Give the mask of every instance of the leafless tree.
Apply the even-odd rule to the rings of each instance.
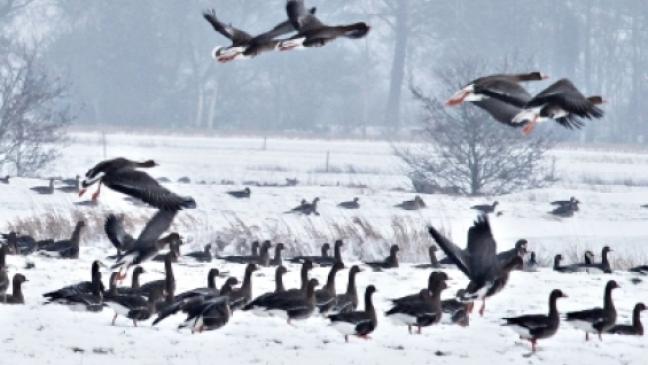
[[[38,60],[36,51],[18,47],[11,47],[1,55],[0,64],[0,164],[12,166],[17,176],[23,176],[35,173],[58,156],[58,148],[65,137],[65,127],[74,119],[65,100],[67,85],[57,78],[50,76]]]
[[[427,95],[415,86],[410,86],[411,91],[415,99],[421,103],[424,114],[423,143],[416,147],[402,148],[396,147],[395,151],[410,168],[409,176],[417,190],[430,193],[435,192],[455,193],[464,195],[503,194],[526,188],[538,187],[546,183],[543,157],[552,145],[551,139],[539,133],[531,137],[525,137],[517,130],[494,121],[488,114],[473,105],[467,104],[457,108],[447,108],[439,98]],[[437,73],[444,99],[458,89],[462,82],[466,82],[487,71],[473,62],[460,62],[449,68]]]

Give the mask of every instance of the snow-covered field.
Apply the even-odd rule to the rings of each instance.
[[[499,317],[547,311],[547,297],[552,288],[560,288],[570,296],[558,303],[561,311],[601,306],[604,282],[613,277],[623,287],[614,293],[621,322],[627,322],[635,302],[648,300],[648,283],[631,284],[632,275],[620,272],[611,275],[557,274],[545,269],[535,273],[513,272],[508,288],[488,302],[485,317],[472,316],[470,328],[442,325],[425,329],[423,335],[408,335],[406,328],[397,327],[379,315],[379,324],[370,341],[353,338],[349,345],[321,318],[311,318],[292,327],[277,319],[260,318],[237,311],[229,324],[221,330],[194,336],[173,329],[179,318],[170,318],[157,329],[144,324],[137,329],[124,319],[112,328],[110,309],[98,314],[73,312],[59,305],[42,306],[41,294],[89,277],[90,262],[114,252],[105,239],[93,234],[83,240],[79,261],[60,261],[37,256],[28,258],[36,268],[24,271],[25,258],[8,257],[9,272],[23,271],[30,281],[25,284],[26,306],[0,307],[0,364],[116,363],[126,364],[227,363],[289,364],[306,362],[314,364],[351,363],[376,364],[404,361],[409,363],[482,364],[487,361],[504,364],[533,363],[643,364],[648,353],[646,338],[606,336],[603,341],[584,342],[584,335],[564,324],[554,338],[541,342],[539,354],[528,359],[521,357],[530,351],[511,330],[501,327]],[[107,135],[107,157],[122,155],[134,159],[154,159],[161,165],[151,173],[174,180],[187,175],[194,184],[168,183],[170,190],[195,197],[199,209],[180,212],[178,228],[187,241],[183,251],[193,250],[214,239],[272,238],[286,242],[290,253],[315,252],[321,243],[343,236],[348,241],[343,252],[348,263],[383,256],[392,241],[404,246],[402,258],[406,262],[400,270],[380,273],[364,272],[358,278],[359,290],[372,283],[378,288],[377,307],[381,312],[387,309],[386,299],[419,290],[425,286],[429,272],[410,268],[410,263],[426,261],[425,248],[431,243],[424,230],[427,223],[440,227],[462,246],[475,214],[469,206],[491,200],[437,195],[423,196],[429,208],[418,212],[401,212],[392,205],[413,197],[399,161],[393,157],[389,142],[269,139],[265,147],[261,138],[169,137],[165,136]],[[500,249],[510,248],[517,239],[524,237],[544,261],[558,253],[579,253],[588,247],[598,253],[605,243],[614,248],[615,265],[648,263],[648,210],[639,207],[648,202],[648,152],[562,148],[553,152],[560,181],[553,187],[496,197],[504,214],[491,220]],[[80,199],[70,194],[34,195],[28,187],[47,184],[43,179],[15,179],[0,188],[0,215],[8,225],[19,219],[50,214],[66,217],[81,214],[101,217],[109,211],[141,216],[153,214],[150,209],[134,206],[117,194],[103,189],[99,207],[80,207],[73,204]],[[75,176],[104,158],[100,135],[77,132],[59,162],[43,176]],[[243,268],[216,261],[209,265],[176,265],[177,291],[203,286],[208,269],[214,266],[241,278]],[[283,183],[286,178],[299,178],[299,186],[254,188],[250,201],[234,200],[223,193],[251,180],[266,183]],[[573,194],[582,202],[580,211],[572,219],[558,220],[547,214],[550,200],[565,199]],[[305,217],[282,214],[303,199],[309,199],[321,197],[320,217]],[[273,288],[272,269],[263,269],[254,276],[254,293],[259,294]],[[458,270],[447,269],[452,284],[443,297],[449,297],[467,282]],[[340,211],[335,204],[358,195],[363,208],[355,212]],[[144,281],[161,278],[162,265],[148,262]],[[286,281],[288,287],[297,286],[298,267],[290,266]],[[338,292],[346,288],[346,270],[338,275]],[[327,270],[317,268],[313,274],[323,283]],[[242,245],[227,245],[225,252],[236,252]],[[209,183],[232,180],[233,187]],[[329,173],[325,172],[327,152],[329,156]],[[98,232],[98,221],[89,230]]]

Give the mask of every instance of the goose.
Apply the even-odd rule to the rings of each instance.
[[[228,191],[227,194],[235,198],[241,199],[242,198],[250,198],[251,194],[251,191],[249,187],[247,187],[242,190],[238,191]]]
[[[570,323],[576,328],[585,331],[587,342],[589,339],[589,333],[598,334],[600,340],[602,340],[602,333],[604,333],[611,328],[615,324],[617,315],[612,296],[612,291],[620,287],[615,280],[609,280],[605,286],[604,299],[604,304],[603,309],[599,307],[575,312],[570,312],[566,314],[566,322]]]
[[[553,201],[549,204],[561,207],[559,206],[566,206],[571,205],[575,206],[575,209],[578,210],[578,204],[581,202],[573,196],[568,200],[563,200]]]
[[[359,199],[358,197],[354,197],[352,201],[346,201],[342,202],[337,205],[339,208],[348,209],[358,209],[360,208]]]
[[[212,57],[219,62],[226,63],[234,60],[250,58],[254,57],[262,53],[274,50],[279,42],[275,38],[295,31],[293,24],[289,21],[281,22],[269,31],[253,36],[246,32],[222,22],[217,18],[214,10],[210,10],[203,12],[204,19],[211,25],[214,30],[232,41],[232,45],[225,47],[216,47],[212,53]],[[309,13],[314,13],[316,9],[312,8]]]
[[[414,265],[413,267],[417,269],[428,269],[433,268],[431,269],[439,268],[441,265],[437,259],[436,256],[437,247],[435,245],[431,245],[428,249],[428,256],[429,254],[430,263],[426,264],[422,264]]]
[[[92,280],[89,282],[83,282],[65,287],[55,291],[42,294],[47,300],[44,304],[56,303],[66,305],[72,309],[78,311],[84,311],[97,312],[102,310],[104,305],[103,300],[104,287],[101,281],[101,274],[98,267],[103,265],[100,262],[94,261],[92,267]]]
[[[9,304],[25,304],[24,297],[22,291],[22,284],[28,281],[23,274],[18,273],[13,276],[12,283],[12,294],[4,294],[3,299],[0,303]]]
[[[211,244],[207,244],[202,251],[197,251],[186,254],[183,256],[191,258],[199,262],[211,262],[212,258],[211,249],[212,245]]]
[[[567,204],[558,206],[548,213],[562,218],[568,218],[573,216],[575,212],[579,211],[578,204],[579,203],[569,203],[571,204]]]
[[[422,198],[418,195],[416,195],[413,200],[404,201],[396,205],[394,206],[405,210],[417,210],[421,209],[426,208],[426,205]]]
[[[245,311],[252,311],[258,315],[265,315],[267,314],[272,315],[273,313],[266,310],[272,303],[277,293],[282,293],[286,291],[283,282],[283,276],[289,271],[283,266],[278,266],[275,271],[275,291],[267,292],[257,297],[249,303],[244,306],[243,309]]]
[[[288,261],[292,263],[302,263],[309,260],[315,264],[320,264],[320,260],[328,262],[332,258],[330,258],[328,253],[330,249],[330,243],[324,243],[321,247],[321,254],[318,256],[296,256],[289,259]]]
[[[607,333],[623,335],[628,335],[643,336],[644,332],[640,317],[642,311],[645,311],[647,308],[644,303],[637,303],[633,309],[632,324],[630,325],[615,325],[608,329]]]
[[[429,232],[439,246],[446,254],[470,280],[463,297],[459,299],[465,302],[469,302],[479,299],[483,300],[479,313],[483,316],[486,298],[494,295],[503,289],[507,283],[509,275],[511,270],[522,268],[523,262],[520,257],[516,256],[504,266],[500,264],[497,255],[497,244],[492,234],[488,216],[480,215],[468,231],[467,246],[466,250],[461,249],[441,234],[432,226],[428,227]]]
[[[497,258],[500,266],[504,266],[516,257],[523,257],[527,254],[528,242],[526,239],[521,239],[515,242],[514,248],[509,250],[503,251],[497,254]]]
[[[240,288],[232,288],[230,292],[226,294],[229,296],[229,305],[232,310],[235,310],[243,307],[252,300],[252,274],[259,269],[256,264],[251,263],[246,266],[244,277],[242,284]]]
[[[78,175],[77,174],[75,179],[68,179],[62,180],[64,186],[62,186],[55,189],[57,190],[66,193],[79,193],[81,184],[80,180],[80,176]]]
[[[3,177],[0,177],[0,183],[7,184],[11,183],[10,182],[10,175],[7,175]]]
[[[464,327],[469,327],[469,313],[472,307],[473,303],[464,303],[457,299],[463,297],[465,294],[465,289],[459,289],[454,298],[446,299],[441,301],[442,310],[444,314],[442,321],[449,324],[455,324]]]
[[[428,283],[427,290],[433,293],[435,289],[439,286],[439,282],[450,280],[448,276],[445,272],[439,271],[433,271],[428,278]],[[418,302],[422,302],[421,291],[408,295],[397,298],[389,299],[394,305]]]
[[[442,291],[447,288],[446,281],[448,277],[443,273],[436,272],[431,275],[428,287],[420,291],[418,298],[406,300],[395,300],[392,308],[385,313],[386,316],[393,319],[397,323],[406,325],[410,334],[412,333],[412,326],[416,326],[420,335],[422,327],[426,327],[438,323],[441,319],[443,313],[442,309],[440,296]]]
[[[648,265],[641,265],[632,268],[629,270],[630,272],[637,273],[644,275],[648,275]]]
[[[47,255],[61,258],[78,259],[79,257],[79,248],[81,233],[85,227],[85,223],[83,220],[79,220],[76,224],[70,239],[58,241],[44,245],[38,249],[44,251]]]
[[[609,252],[612,252],[612,249],[608,246],[604,246],[602,250],[602,261],[597,263],[592,262],[579,265],[581,267],[585,269],[589,273],[612,273],[611,266],[608,257]]]
[[[456,106],[461,104],[465,101],[475,102],[489,100],[499,100],[497,99],[491,99],[492,94],[502,94],[521,99],[530,99],[531,95],[519,84],[522,82],[546,80],[548,76],[536,71],[534,72],[515,74],[498,74],[481,77],[470,82],[452,96],[446,103],[447,106]]]
[[[163,309],[157,313],[157,316],[153,323],[153,327],[166,318],[181,311],[187,314],[191,312],[195,313],[195,307],[201,306],[208,301],[228,296],[231,292],[233,287],[239,283],[238,279],[231,277],[226,280],[220,290],[215,287],[215,277],[218,276],[218,269],[212,269],[208,274],[208,287],[194,289],[180,294],[174,297],[172,301]]]
[[[181,255],[180,251],[180,247],[183,243],[181,239],[177,240],[172,240],[169,244],[169,248],[168,252],[164,253],[160,253],[154,256],[150,261],[157,262],[164,262],[169,255],[172,263],[176,263]]]
[[[268,266],[270,261],[269,250],[271,247],[271,242],[266,240],[261,245],[260,252],[254,254],[255,247],[259,247],[258,242],[252,244],[252,248],[253,252],[252,255],[246,256],[218,256],[218,258],[225,261],[239,264],[243,264],[256,263],[262,266]]]
[[[279,266],[283,264],[282,255],[282,251],[285,249],[285,245],[282,243],[278,243],[275,247],[274,257],[268,262],[269,266]]]
[[[517,124],[526,123],[523,130],[526,135],[532,132],[536,124],[547,119],[553,119],[562,126],[569,129],[580,129],[584,124],[581,118],[594,119],[598,119],[603,117],[604,113],[597,105],[604,103],[603,99],[599,96],[585,97],[573,84],[569,79],[561,79],[548,87],[535,96],[524,105],[524,109],[516,116],[514,117],[512,122]]]
[[[499,203],[498,201],[494,201],[492,204],[488,204],[478,205],[472,206],[471,209],[476,210],[484,214],[489,214],[494,212],[496,208]]]
[[[356,285],[356,277],[358,273],[363,272],[358,265],[353,265],[349,271],[348,277],[347,288],[345,293],[340,294],[336,295],[335,300],[334,307],[330,310],[334,313],[339,313],[350,312],[356,310],[358,303],[358,297]]]
[[[564,273],[585,272],[586,270],[584,266],[583,265],[575,264],[564,266],[559,263],[563,260],[563,256],[561,254],[557,254],[554,258],[554,261],[553,270],[559,272]]]
[[[288,0],[286,7],[289,19],[294,28],[297,30],[297,34],[286,40],[281,41],[278,45],[278,49],[282,51],[305,47],[321,47],[341,37],[353,39],[359,39],[364,37],[370,32],[370,26],[363,22],[359,22],[347,25],[342,25],[330,26],[323,23],[314,15],[314,12],[308,12],[305,7],[303,0]]]
[[[132,249],[136,241],[133,237],[124,230],[123,223],[125,217],[122,215],[109,214],[104,224],[104,230],[109,240],[117,250],[117,255],[120,255],[123,251],[127,251]]]
[[[32,253],[40,247],[54,242],[53,240],[37,241],[32,237],[28,235],[18,235],[18,233],[12,231],[6,234],[2,234],[2,236],[6,241],[7,253],[11,254],[20,255],[27,255]]]
[[[390,248],[390,252],[389,256],[382,261],[374,262],[366,262],[365,264],[371,267],[375,271],[380,271],[384,269],[398,268],[399,264],[397,254],[399,251],[399,247],[396,245],[392,245]]]
[[[536,258],[536,252],[532,251],[529,258],[524,264],[524,271],[529,272],[536,272],[538,269],[539,265]]]
[[[54,193],[54,179],[50,177],[49,181],[49,185],[47,186],[41,186],[31,187],[30,190],[39,194],[44,195],[50,195]]]
[[[99,292],[103,293],[104,287],[101,281],[101,275],[100,268],[106,266],[98,260],[95,260],[91,266],[91,281],[84,281],[74,284],[66,286],[60,289],[43,294],[47,301],[45,304],[56,302],[64,304],[68,303],[67,298],[80,294],[91,294],[94,292]]]
[[[98,188],[91,198],[95,202],[99,196],[102,183],[111,189],[138,199],[158,209],[177,211],[178,210],[196,208],[196,203],[193,198],[179,196],[160,185],[157,181],[145,172],[137,169],[142,168],[151,168],[157,166],[156,162],[152,160],[141,162],[132,161],[124,158],[114,158],[116,159],[106,160],[101,162],[86,172],[85,178],[82,182],[82,188],[78,196],[82,196],[88,188],[98,182]]]
[[[315,292],[316,305],[320,313],[325,313],[329,311],[335,304],[336,294],[335,279],[338,272],[343,269],[343,265],[340,263],[335,263],[331,268],[329,272],[325,286]]]
[[[313,313],[316,307],[315,289],[320,283],[315,279],[309,279],[305,295],[287,297],[273,308],[276,310],[285,312],[287,319],[287,323],[290,325],[293,320],[303,320],[309,318]]]
[[[559,313],[557,307],[557,299],[567,297],[560,289],[555,289],[550,293],[549,300],[549,311],[548,315],[541,314],[525,315],[517,317],[512,317],[502,318],[506,322],[503,326],[508,326],[522,338],[529,341],[532,347],[532,352],[536,352],[536,344],[539,339],[543,339],[551,337],[557,332],[560,321]]]
[[[378,323],[374,305],[372,299],[373,294],[377,291],[374,285],[369,285],[365,290],[365,294],[364,298],[365,302],[365,311],[354,311],[346,312],[330,315],[328,317],[331,322],[331,326],[344,335],[345,342],[349,342],[348,337],[352,335],[357,336],[361,338],[368,339],[368,335],[374,331]]]
[[[227,324],[232,314],[232,311],[229,302],[230,298],[227,296],[221,296],[206,300],[199,298],[193,298],[193,305],[188,306],[186,310],[187,317],[184,323],[179,326],[179,329],[191,326],[191,333],[215,330],[220,328]]]
[[[154,291],[158,291],[166,295],[173,294],[175,291],[176,285],[174,273],[173,274],[172,255],[167,253],[164,263],[165,273],[165,278],[160,280],[155,280],[144,284],[139,287],[139,290],[141,294],[147,297],[150,297]]]
[[[286,212],[287,213],[297,213],[305,215],[308,215],[313,214],[319,216],[319,212],[317,210],[317,206],[319,202],[320,198],[316,196],[310,204],[306,200],[302,199],[300,205]]]
[[[280,308],[285,302],[293,300],[295,298],[302,298],[306,296],[309,282],[308,273],[313,267],[312,262],[306,260],[302,265],[300,273],[301,284],[300,288],[296,288],[282,291],[276,291],[272,293],[265,293],[262,300],[256,300],[247,305],[242,309],[247,310],[251,310],[256,313],[262,315],[280,315],[283,310]]]
[[[4,302],[6,299],[6,293],[9,286],[9,278],[7,272],[6,259],[7,247],[4,245],[0,245],[0,300]]]
[[[127,294],[118,292],[117,283],[119,277],[119,273],[115,272],[111,274],[110,280],[109,291],[104,296],[104,303],[114,311],[114,315],[111,324],[114,326],[119,314],[132,320],[135,327],[137,327],[137,321],[148,319],[155,310],[155,304],[162,296],[162,291],[158,289],[153,290],[147,300],[144,296],[136,294]]]
[[[160,240],[160,236],[169,228],[177,213],[175,210],[158,210],[153,217],[149,220],[132,246],[132,248],[117,256],[115,264],[110,268],[113,269],[119,268],[123,278],[128,270],[131,266],[140,264],[152,258],[161,250],[171,243],[182,240],[178,233],[171,233]]]

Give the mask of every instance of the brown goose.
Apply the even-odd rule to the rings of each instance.
[[[40,247],[39,250],[45,252],[49,256],[54,256],[59,258],[78,259],[79,257],[79,248],[81,233],[85,226],[85,222],[81,220],[77,222],[70,239],[69,239],[48,243]]]
[[[609,333],[623,335],[627,335],[644,336],[644,330],[640,318],[641,312],[647,309],[646,305],[643,303],[637,303],[633,310],[632,325],[616,325],[610,328],[607,332]]]
[[[54,179],[50,177],[49,181],[49,185],[47,186],[38,186],[30,188],[30,190],[42,195],[49,195],[53,194],[54,190]]]
[[[286,7],[289,19],[294,28],[297,29],[297,34],[287,40],[281,41],[278,45],[279,50],[285,51],[297,48],[308,47],[321,47],[341,37],[353,39],[357,39],[365,37],[370,32],[370,28],[365,22],[359,22],[347,25],[342,25],[330,26],[323,23],[311,12],[307,12],[303,0],[288,0]]]
[[[375,271],[380,271],[384,269],[398,268],[399,264],[397,254],[399,251],[399,247],[396,245],[392,245],[390,248],[390,252],[389,256],[382,261],[374,262],[366,262],[365,264],[371,267]]]
[[[504,325],[512,328],[512,330],[519,334],[520,338],[528,340],[532,346],[532,352],[536,352],[536,346],[537,340],[552,337],[557,331],[559,326],[560,320],[559,314],[556,303],[558,299],[567,297],[560,289],[554,289],[551,293],[549,299],[549,311],[548,315],[525,315],[517,317],[513,317],[503,318],[506,322]]]
[[[23,274],[15,274],[12,280],[12,294],[5,294],[3,299],[0,303],[9,304],[24,304],[24,297],[22,291],[22,284],[28,281]]]
[[[521,82],[536,81],[547,79],[549,77],[539,72],[531,72],[519,74],[498,74],[481,77],[470,82],[452,96],[447,102],[447,106],[456,106],[461,104],[465,101],[477,102],[490,99],[494,95],[503,94],[515,100],[527,100],[531,99],[531,95],[520,85]]]
[[[101,184],[104,184],[111,189],[141,200],[150,205],[159,209],[174,210],[178,210],[188,208],[195,208],[196,204],[193,198],[189,197],[182,197],[161,186],[157,181],[145,172],[138,170],[138,168],[151,168],[158,165],[152,160],[141,162],[132,161],[124,158],[114,158],[116,159],[106,160],[99,163],[88,171],[85,176],[79,196],[83,195],[88,187],[98,182],[98,190],[93,194],[92,199],[97,200],[100,193]]]
[[[232,45],[225,47],[216,47],[212,53],[213,58],[219,62],[224,63],[239,59],[249,58],[254,57],[264,52],[271,51],[275,49],[279,42],[276,38],[295,31],[293,24],[287,20],[276,25],[273,29],[255,36],[234,27],[230,24],[226,24],[217,19],[214,9],[203,12],[203,17],[212,26],[214,30],[232,41]],[[312,8],[309,13],[314,13],[316,8]]]
[[[609,280],[606,285],[604,295],[604,304],[603,309],[599,307],[580,311],[572,312],[566,314],[566,321],[571,324],[576,328],[585,331],[586,335],[586,341],[589,340],[589,333],[598,334],[600,340],[602,340],[602,333],[604,333],[612,327],[616,321],[617,314],[612,297],[612,291],[620,286],[613,280]]]

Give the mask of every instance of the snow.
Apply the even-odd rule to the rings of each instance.
[[[347,238],[343,253],[347,266],[386,255],[390,242],[397,239],[399,229],[405,229],[405,238],[420,235],[401,251],[403,262],[400,269],[381,272],[364,271],[357,276],[359,292],[372,283],[378,290],[374,297],[379,314],[378,327],[369,340],[351,337],[349,344],[324,318],[317,316],[287,326],[285,320],[236,311],[228,324],[220,330],[195,335],[175,329],[182,316],[169,317],[155,328],[143,321],[137,329],[123,316],[111,327],[112,310],[106,307],[102,313],[74,312],[61,305],[43,305],[42,293],[89,278],[90,262],[114,253],[106,239],[93,236],[83,239],[80,260],[59,260],[40,256],[8,257],[9,273],[23,272],[29,280],[24,286],[26,306],[0,306],[0,364],[48,364],[71,363],[111,364],[244,363],[277,364],[384,364],[397,362],[421,364],[482,364],[487,360],[499,364],[542,363],[643,364],[648,350],[646,339],[611,335],[585,342],[583,332],[563,323],[555,336],[539,342],[538,354],[524,359],[531,346],[502,324],[501,317],[547,312],[549,291],[560,287],[569,297],[557,302],[560,312],[602,306],[605,281],[615,278],[622,287],[613,294],[619,314],[618,323],[629,323],[634,303],[647,300],[648,283],[631,283],[636,276],[620,271],[610,274],[561,274],[544,267],[537,272],[513,272],[508,287],[487,302],[485,317],[473,313],[469,328],[442,324],[424,328],[422,335],[408,335],[406,326],[398,326],[384,316],[390,298],[417,292],[426,285],[429,271],[411,268],[412,263],[427,261],[427,246],[431,241],[423,234],[428,223],[441,228],[460,245],[465,245],[466,231],[476,216],[468,207],[492,199],[424,195],[428,208],[417,212],[397,211],[392,205],[413,197],[408,188],[403,169],[386,142],[308,140],[269,138],[264,151],[262,139],[253,137],[147,136],[132,134],[108,134],[107,156],[123,155],[136,159],[154,158],[160,164],[151,174],[173,179],[188,175],[193,181],[233,180],[236,186],[166,183],[171,190],[195,197],[199,209],[180,212],[178,228],[187,242],[182,251],[200,250],[206,241],[241,227],[243,221],[251,237],[289,237],[287,256],[297,252],[318,253],[320,244],[339,237],[341,226],[354,227],[356,233]],[[567,148],[554,152],[560,182],[552,187],[496,197],[504,214],[491,220],[500,249],[511,248],[516,240],[524,236],[543,262],[557,254],[590,248],[598,254],[605,243],[614,249],[611,258],[616,265],[630,259],[647,264],[648,210],[640,208],[648,189],[640,183],[648,177],[648,153]],[[28,188],[47,183],[36,179],[13,179],[11,184],[0,186],[0,215],[4,222],[46,213],[71,216],[73,211],[123,212],[142,216],[152,216],[153,210],[131,204],[119,194],[103,189],[99,207],[77,207],[75,194],[34,195]],[[61,160],[42,177],[81,174],[104,157],[99,134],[75,133]],[[209,268],[215,267],[241,278],[244,266],[215,261],[210,264],[182,262],[174,266],[178,292],[204,286]],[[235,200],[223,192],[240,188],[246,179],[282,184],[287,177],[300,179],[298,187],[253,187],[251,200]],[[550,200],[565,199],[574,194],[582,202],[580,211],[573,218],[562,220],[547,215]],[[303,199],[309,199],[322,197],[319,218],[282,214]],[[253,292],[257,295],[273,289],[273,268],[263,268],[253,276]],[[448,298],[467,283],[463,274],[453,268],[445,269],[451,279],[443,297]],[[163,278],[163,263],[146,263],[142,282]],[[287,264],[289,272],[283,277],[287,288],[298,287],[299,266]],[[358,211],[341,211],[335,204],[359,195],[361,207]],[[337,290],[345,289],[348,271],[338,273]],[[316,268],[312,275],[325,283],[327,268]],[[343,172],[323,172],[328,151],[331,165]],[[601,183],[593,186],[586,179],[597,175]],[[224,253],[238,252],[237,245],[228,245]],[[364,232],[362,224],[370,224],[376,233]],[[27,260],[36,264],[34,269],[24,270]],[[613,183],[632,179],[637,184]]]

